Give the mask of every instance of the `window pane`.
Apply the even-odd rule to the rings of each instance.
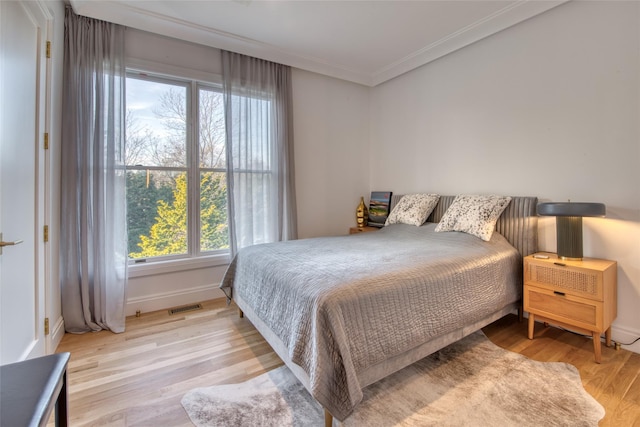
[[[227,212],[226,180],[225,173],[219,172],[202,172],[200,178],[200,251],[204,252],[221,249],[225,249],[229,247],[228,237]]]
[[[192,257],[229,248],[227,218],[225,120],[223,97],[219,87],[209,83],[174,80],[170,78],[130,72],[127,76],[126,152],[129,253],[130,258],[155,258],[155,262],[167,256]],[[188,220],[198,218],[199,224],[191,224]]]
[[[186,172],[172,171],[140,170],[127,170],[127,214],[130,258],[144,258],[168,255],[187,254],[187,187]]]
[[[130,166],[134,165],[176,167],[185,167],[186,161],[187,87],[183,85],[167,83],[128,77],[126,91],[127,114],[126,119],[126,164]]]
[[[200,167],[207,168],[219,168],[224,169],[226,164],[225,141],[225,128],[224,115],[223,94],[208,88],[200,88],[198,92],[199,96],[199,100],[198,104],[199,108],[199,161]]]

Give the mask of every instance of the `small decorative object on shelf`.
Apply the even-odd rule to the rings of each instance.
[[[359,204],[356,210],[356,217],[357,227],[360,228],[367,226],[368,220],[368,210],[365,204],[364,199],[362,196]]]

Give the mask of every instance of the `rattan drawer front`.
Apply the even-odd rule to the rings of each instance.
[[[553,294],[546,290],[537,290],[534,288],[527,288],[526,291],[524,310],[562,322],[573,324],[592,330],[598,329],[598,303],[589,304],[569,299],[567,296]]]
[[[548,285],[554,289],[598,300],[602,300],[602,295],[601,276],[599,272],[590,270],[583,270],[553,266],[543,265],[533,263],[529,265],[529,276],[526,280],[540,284]]]

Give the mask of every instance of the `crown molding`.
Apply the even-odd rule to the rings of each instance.
[[[569,1],[570,0],[539,1],[531,0],[524,0],[511,4],[487,17],[446,36],[435,42],[373,73],[370,77],[370,86],[375,86],[428,63],[478,41],[540,14]]]
[[[381,69],[364,72],[351,69],[340,64],[332,64],[322,59],[290,52],[276,46],[206,26],[192,23],[173,17],[148,11],[126,3],[114,1],[69,0],[76,14],[103,20],[138,29],[217,48],[244,54],[367,86],[375,86],[430,62],[564,3],[569,0],[536,1],[532,0],[523,0],[513,3],[485,18],[444,37],[437,41]]]

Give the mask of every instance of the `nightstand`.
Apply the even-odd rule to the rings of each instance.
[[[374,227],[365,226],[361,228],[357,227],[351,227],[349,230],[349,234],[355,234],[365,232],[376,231],[380,229],[376,227]]]
[[[548,253],[540,253],[524,257],[524,287],[523,292],[524,310],[529,312],[528,331],[528,338],[533,339],[534,326],[535,320],[553,324],[583,333],[592,335],[596,362],[601,363],[601,349],[600,334],[605,331],[606,346],[611,346],[611,325],[617,314],[617,262],[592,258],[585,258],[581,261],[567,261],[558,258],[556,254]],[[547,259],[536,258],[535,255],[549,256]]]

